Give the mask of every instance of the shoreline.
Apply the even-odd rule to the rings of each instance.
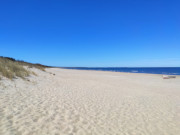
[[[61,67],[57,69],[61,69],[74,70],[87,71],[96,71],[105,72],[109,72],[113,73],[111,72],[120,73],[126,73],[139,74],[152,75],[167,75],[167,74],[163,74],[151,73],[146,73],[132,72],[127,72],[115,71],[101,70],[93,70],[79,69],[75,69],[61,68]],[[180,75],[174,74],[173,75],[176,76],[180,76]],[[169,74],[170,75],[171,75],[173,74]],[[56,68],[56,67],[55,66],[55,68]]]

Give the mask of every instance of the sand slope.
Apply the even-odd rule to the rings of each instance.
[[[55,76],[51,74],[35,70],[39,77],[30,77],[30,81],[25,81],[18,79],[12,82],[5,80],[0,83],[0,135],[71,135],[180,135],[180,79],[179,75],[176,79],[163,80],[160,75],[123,73],[119,73],[96,71],[84,71],[60,69],[46,69],[50,72],[57,74]]]

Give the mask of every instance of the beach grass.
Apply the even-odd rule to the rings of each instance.
[[[34,64],[22,61],[19,61],[12,58],[6,57],[0,57],[0,78],[1,80],[2,76],[8,78],[8,79],[12,79],[18,77],[23,78],[23,79],[31,74],[36,75],[34,72],[31,72],[24,67],[32,68],[36,68],[39,69],[43,71],[45,71],[46,66],[39,64]]]

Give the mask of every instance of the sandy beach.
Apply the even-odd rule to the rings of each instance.
[[[14,81],[4,80],[0,80],[0,135],[180,135],[180,76],[174,79],[162,79],[162,75],[130,73],[107,72],[99,71],[86,71],[51,68],[44,72],[37,69],[32,70],[39,76],[34,76],[28,77],[29,81],[25,81],[21,79],[15,79]]]

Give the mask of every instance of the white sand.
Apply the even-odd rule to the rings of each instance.
[[[30,77],[30,82],[17,79],[13,82],[5,80],[0,82],[0,135],[64,135],[180,135],[180,75],[175,79],[171,79],[163,80],[161,75],[122,73],[113,72],[91,71],[70,70],[62,69],[46,69],[50,72],[57,74],[55,76],[51,74],[36,70],[38,77]]]

